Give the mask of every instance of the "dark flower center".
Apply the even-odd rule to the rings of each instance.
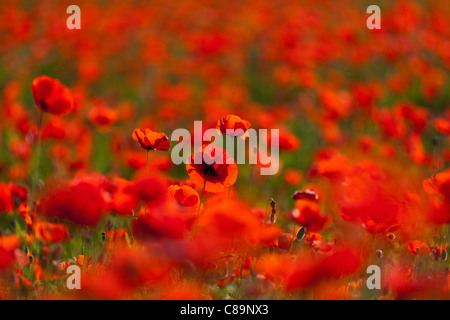
[[[215,169],[213,167],[209,166],[207,166],[207,167],[203,169],[203,173],[207,176],[208,176],[215,173]]]

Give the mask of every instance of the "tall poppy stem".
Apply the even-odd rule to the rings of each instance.
[[[36,190],[36,186],[39,175],[40,156],[41,150],[41,130],[43,119],[43,112],[41,109],[40,111],[38,123],[37,142],[36,154],[35,155],[33,167],[32,177],[31,182],[30,203],[30,209],[32,209]]]
[[[249,178],[248,183],[246,194],[247,199],[250,191],[250,187],[252,179],[254,169],[254,165],[252,162],[251,167],[251,169]],[[254,154],[254,156],[256,156],[257,150],[256,146],[253,150]]]
[[[147,150],[147,176],[149,173],[149,150]],[[147,206],[145,206],[144,212],[146,215],[147,211]]]
[[[200,213],[200,211],[202,203],[203,195],[206,185],[207,180],[209,176],[210,172],[208,172],[205,178],[205,179],[202,191],[200,197],[199,207],[198,210],[197,215],[201,214]]]

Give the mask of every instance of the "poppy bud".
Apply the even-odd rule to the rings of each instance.
[[[273,224],[276,222],[276,212],[272,211],[272,213],[270,217],[270,221],[272,225]]]
[[[388,233],[390,234],[387,234],[387,238],[392,241],[395,240],[396,236],[392,233]]]
[[[306,233],[306,229],[305,227],[301,227],[298,231],[296,237],[297,240],[302,240],[304,237]]]
[[[383,254],[382,250],[378,249],[379,250],[375,250],[377,251],[375,252],[377,257],[380,259],[382,258]]]
[[[437,261],[439,259],[440,255],[440,254],[439,250],[437,246],[433,246],[431,250],[431,253],[434,260]]]
[[[273,211],[276,207],[276,201],[275,203],[274,199],[271,198],[270,201],[270,205]]]
[[[316,201],[318,200],[318,196],[316,192],[312,189],[308,189],[304,191],[295,191],[293,195],[292,194],[292,199],[295,200],[306,199],[312,201]]]

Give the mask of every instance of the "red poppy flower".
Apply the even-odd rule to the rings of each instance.
[[[0,270],[7,268],[15,261],[15,255],[14,253],[15,249],[19,247],[20,242],[20,238],[15,235],[7,235],[3,236],[0,236]]]
[[[429,249],[427,245],[422,241],[418,240],[414,240],[409,242],[408,241],[407,247],[408,251],[413,255],[415,256],[419,254],[424,254],[428,253]]]
[[[194,216],[192,215],[187,215],[183,212],[164,207],[165,208],[156,209],[145,214],[141,214],[137,219],[133,220],[132,226],[133,234],[137,237],[147,239],[160,239],[165,238],[178,239],[182,239],[185,234],[192,224]]]
[[[27,188],[13,183],[9,183],[8,185],[10,189],[13,199],[17,199],[19,201],[23,202],[28,200],[29,193]]]
[[[61,224],[56,224],[45,222],[37,222],[35,228],[35,232],[36,238],[45,242],[61,242],[66,241],[70,239],[69,233],[65,225]]]
[[[162,133],[155,132],[149,129],[135,129],[133,133],[133,139],[138,142],[143,149],[148,150],[168,151],[170,148],[170,141],[166,135]]]
[[[153,206],[153,207],[161,205],[165,200],[167,195],[167,191],[166,182],[161,177],[154,175],[149,175],[144,177],[140,178],[134,183],[124,188],[124,192],[129,194],[145,202],[147,206]]]
[[[196,207],[199,203],[199,196],[197,192],[191,187],[184,185],[182,186],[172,185],[168,187],[169,198],[171,199],[175,202],[181,206],[186,207]]]
[[[106,208],[106,204],[100,186],[90,181],[74,181],[74,182],[61,188],[42,200],[38,207],[38,212],[46,216],[57,216],[68,219],[75,223],[83,225],[95,225],[102,217]]]
[[[111,193],[111,199],[112,203],[111,204],[112,210],[120,215],[132,215],[133,212],[137,207],[139,203],[139,198],[132,193],[125,191],[130,187],[134,184],[133,183],[124,179],[120,178],[116,178],[114,181],[117,189]]]
[[[118,120],[119,116],[118,111],[107,106],[102,104],[98,104],[92,108],[88,113],[88,117],[90,121],[96,125],[100,129],[106,129],[112,125]]]
[[[435,124],[436,130],[443,134],[450,135],[450,120],[443,118],[439,118],[435,120]]]
[[[187,172],[194,183],[200,188],[205,188],[205,191],[215,193],[222,192],[225,187],[228,187],[234,184],[237,178],[238,173],[237,166],[235,163],[233,158],[223,149],[217,146],[209,145],[205,145],[201,152],[195,153],[188,160],[186,166]]]
[[[43,139],[53,138],[58,140],[62,140],[66,137],[67,133],[68,130],[66,121],[63,118],[59,117],[53,117],[48,121],[47,121],[43,128],[41,136],[42,140]]]
[[[446,171],[438,173],[433,177],[426,180],[423,183],[425,190],[430,194],[440,193],[446,197],[446,199],[450,200],[450,170],[446,170]]]
[[[9,186],[0,182],[0,213],[4,212],[8,212],[12,211],[13,207],[13,201],[12,194]]]
[[[233,130],[232,136],[238,137],[241,136],[250,128],[251,124],[249,121],[242,119],[238,116],[234,115],[229,115],[225,118],[221,118],[218,122],[216,127],[223,135],[227,135],[227,130]]]
[[[34,99],[37,106],[40,110],[58,115],[67,114],[73,109],[74,105],[74,100],[70,90],[57,80],[51,78],[47,76],[41,76],[34,79],[31,87]]]
[[[317,204],[307,200],[297,200],[295,203],[295,209],[289,214],[289,218],[295,221],[300,225],[303,226],[312,231],[315,232],[322,230],[325,226],[325,225],[329,223],[330,219],[328,216],[320,214],[320,208]]]

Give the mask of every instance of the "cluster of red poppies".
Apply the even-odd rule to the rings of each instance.
[[[139,2],[79,0],[82,29],[67,30],[65,6],[45,0],[26,8],[21,0],[0,2],[0,113],[0,298],[7,299],[262,299],[450,299],[448,247],[450,215],[450,76],[450,4],[446,1],[399,1],[384,3],[380,30],[366,29],[366,8],[358,2],[298,0],[191,1],[187,0]],[[180,127],[192,131],[195,120],[203,120],[204,129],[214,128],[222,135],[254,129],[279,129],[279,173],[274,176],[260,175],[264,164],[256,151],[245,153],[246,164],[237,164],[225,146],[209,152],[209,140],[186,157],[184,164],[172,163],[170,132]],[[67,288],[68,266],[81,267],[81,289]],[[367,287],[368,266],[380,266],[380,288]],[[233,138],[248,143],[248,134],[235,134]]]

